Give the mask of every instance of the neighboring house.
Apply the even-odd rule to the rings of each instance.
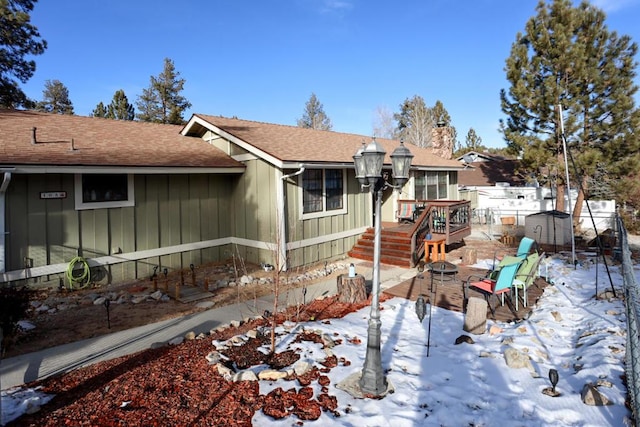
[[[91,266],[102,266],[105,280],[110,282],[150,276],[155,268],[174,270],[235,257],[254,263],[265,262],[291,269],[346,256],[356,240],[373,222],[373,204],[369,192],[362,192],[354,174],[352,155],[369,137],[195,114],[184,127],[32,112],[0,110],[0,169],[5,173],[0,188],[0,266],[3,282],[38,276],[42,282],[58,280],[66,272],[69,261],[77,255],[87,258]],[[394,221],[397,198],[422,198],[458,199],[457,172],[463,168],[457,161],[438,158],[427,150],[409,146],[414,155],[411,179],[400,194],[387,190],[381,220]],[[389,154],[399,145],[396,141],[379,140],[387,152],[385,167],[390,169]]]
[[[522,175],[517,171],[519,163],[517,159],[508,159],[503,157],[484,153],[470,152],[458,157],[457,160],[463,163],[465,167],[459,174],[459,187],[496,186],[512,186],[517,187],[526,185],[526,181]]]
[[[469,200],[476,222],[500,224],[502,217],[515,217],[517,225],[524,225],[527,216],[548,212],[554,212],[556,207],[555,194],[555,189],[539,186],[536,180],[528,180],[518,171],[519,160],[506,158],[485,153],[470,152],[457,158],[466,168],[459,172],[459,194],[462,199]],[[597,229],[602,230],[612,227],[615,208],[615,200],[601,201],[589,201],[589,208],[584,204],[580,221],[584,224],[592,224],[589,212],[593,214]],[[577,189],[571,189],[571,207],[575,204],[577,197]],[[569,199],[566,195],[565,205],[569,207]]]

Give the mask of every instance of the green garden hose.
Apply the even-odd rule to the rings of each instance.
[[[73,289],[75,284],[80,284],[79,288],[84,288],[89,284],[90,280],[90,268],[87,262],[83,257],[77,256],[70,261],[66,274],[67,279],[69,283],[69,288]],[[74,271],[77,271],[76,267],[79,263],[82,268],[82,274],[78,275],[74,275]]]

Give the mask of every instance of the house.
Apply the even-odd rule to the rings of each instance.
[[[373,205],[370,193],[362,192],[353,170],[353,154],[369,138],[358,135],[324,131],[197,114],[184,126],[165,125],[24,111],[0,110],[0,167],[5,175],[0,188],[0,282],[10,282],[34,277],[43,282],[61,281],[73,257],[82,256],[103,275],[95,277],[110,282],[150,276],[155,271],[172,271],[236,256],[253,263],[266,262],[289,269],[344,257],[361,234],[373,224]],[[383,221],[395,221],[398,198],[458,199],[457,174],[463,167],[456,161],[436,157],[429,150],[413,147],[412,177],[400,193],[385,191],[382,215]],[[390,168],[389,154],[398,146],[396,141],[379,140],[387,152],[385,167]]]
[[[544,187],[539,185],[536,179],[526,177],[519,169],[519,160],[473,151],[457,158],[465,167],[458,176],[460,198],[470,201],[475,221],[490,224],[501,224],[504,218],[514,219],[517,226],[524,226],[528,216],[537,217],[539,213],[554,212],[556,207],[555,188]],[[596,224],[596,229],[601,231],[613,227],[613,222],[616,204],[614,200],[590,200],[583,203],[582,216],[579,221],[586,225]],[[577,199],[577,188],[571,190],[571,198],[565,195],[565,206],[573,205]],[[589,216],[590,211],[594,218]]]
[[[511,186],[518,187],[526,185],[526,181],[522,175],[517,171],[519,162],[517,159],[511,159],[500,156],[472,151],[460,156],[457,160],[463,163],[465,167],[459,174],[459,186],[464,187],[495,186]]]

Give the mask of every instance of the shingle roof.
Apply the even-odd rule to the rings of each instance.
[[[517,174],[517,168],[520,161],[508,159],[506,160],[497,160],[473,162],[469,164],[473,168],[468,168],[463,170],[458,173],[458,184],[462,186],[492,186],[499,182],[506,182],[513,186],[523,186],[526,182],[521,175]]]
[[[241,168],[245,166],[199,138],[180,135],[181,126],[138,122],[45,113],[32,111],[0,110],[0,165],[46,165],[69,166],[151,167],[226,168]],[[36,128],[36,144],[32,143],[32,128]]]
[[[368,144],[372,137],[353,134],[317,130],[292,126],[274,124],[206,115],[195,114],[202,120],[218,128],[255,147],[261,151],[284,162],[353,163],[353,156],[364,140]],[[452,169],[459,169],[463,167],[457,160],[445,159],[434,154],[428,149],[406,144],[414,156],[412,163],[413,167]],[[376,138],[386,151],[385,163],[390,164],[390,155],[398,145],[398,141]]]

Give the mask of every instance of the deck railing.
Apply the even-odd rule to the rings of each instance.
[[[418,200],[400,199],[397,212],[406,212],[412,209],[402,209],[404,204],[411,204],[416,213],[412,219],[414,224],[410,232],[411,238],[411,246],[413,265],[417,264],[424,254],[425,238],[429,234],[445,237],[447,245],[461,240],[470,234],[471,230],[470,225],[471,213],[470,202],[465,200]]]

